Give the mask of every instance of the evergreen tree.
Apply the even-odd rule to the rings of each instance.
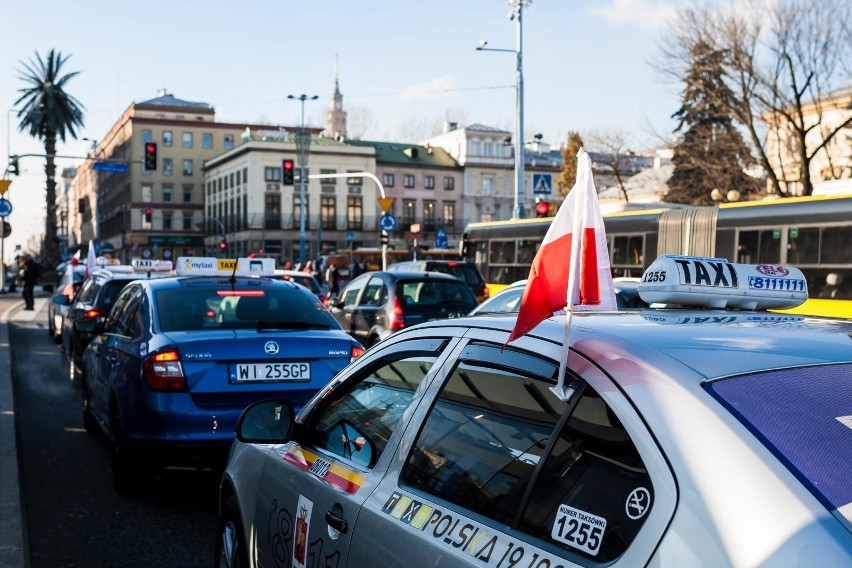
[[[760,192],[758,181],[744,173],[744,169],[754,160],[740,133],[734,126],[732,117],[715,98],[707,95],[709,88],[717,95],[728,96],[730,92],[722,80],[724,57],[722,52],[713,50],[707,43],[698,42],[691,51],[692,64],[684,80],[686,84],[682,97],[682,107],[672,116],[680,121],[674,132],[682,132],[682,138],[675,144],[673,157],[674,171],[668,183],[669,190],[663,200],[668,202],[698,205],[713,205],[711,194],[715,188],[724,196],[731,190],[738,190],[742,200]]]
[[[558,189],[562,196],[566,196],[573,187],[576,182],[577,170],[577,154],[580,148],[583,147],[583,141],[579,133],[571,131],[568,135],[566,147],[561,153],[563,161],[563,167],[557,182]]]

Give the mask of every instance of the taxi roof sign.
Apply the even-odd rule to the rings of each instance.
[[[167,260],[143,259],[136,258],[131,260],[131,265],[135,271],[139,272],[142,271],[158,271],[156,272],[170,271],[173,269],[173,265],[171,261]]]
[[[714,308],[730,308],[752,310],[793,308],[800,305],[808,298],[807,283],[802,271],[793,267],[768,264],[751,265],[730,263],[727,259],[671,255],[663,255],[656,259],[645,272],[638,287],[639,296],[646,302],[687,305]]]
[[[254,258],[220,259],[213,257],[178,257],[176,271],[179,276],[274,276],[275,260],[270,258]]]

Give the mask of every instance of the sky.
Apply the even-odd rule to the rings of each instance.
[[[489,48],[516,50],[517,23],[509,19],[510,5],[504,0],[149,0],[134,3],[97,0],[0,0],[0,21],[5,22],[0,41],[0,106],[5,154],[43,153],[43,144],[18,130],[15,102],[24,83],[18,78],[22,63],[53,48],[68,56],[63,72],[80,71],[65,89],[85,106],[85,126],[57,147],[57,154],[84,157],[91,143],[81,138],[100,139],[130,104],[155,98],[161,88],[183,100],[209,103],[215,108],[217,121],[299,125],[301,107],[286,95],[319,95],[319,100],[305,102],[306,124],[323,127],[337,69],[350,132],[366,139],[416,142],[439,132],[442,122],[477,123],[515,131],[515,54],[475,50],[483,39]],[[534,0],[522,11],[525,138],[538,134],[550,144],[564,143],[570,130],[585,133],[615,129],[628,132],[638,151],[660,143],[653,133],[669,134],[675,125],[669,116],[678,109],[681,85],[666,82],[652,66],[667,20],[682,0]],[[6,260],[13,257],[15,244],[32,251],[44,230],[44,160],[25,157],[5,197],[12,202],[11,235],[4,243]],[[57,159],[57,173],[82,161],[73,159]]]

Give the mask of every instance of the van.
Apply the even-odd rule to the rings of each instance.
[[[415,271],[428,271],[444,273],[456,277],[468,285],[476,297],[478,302],[482,302],[489,297],[489,292],[484,279],[475,264],[466,261],[428,260],[404,261],[395,263],[388,266],[387,270],[392,272],[397,271],[404,271],[408,272]]]

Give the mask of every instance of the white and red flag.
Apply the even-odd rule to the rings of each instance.
[[[560,207],[534,259],[522,298],[517,320],[508,341],[511,342],[525,335],[555,312],[567,309],[563,349],[557,386],[552,390],[564,400],[571,395],[564,390],[564,377],[569,347],[571,316],[575,309],[617,310],[604,225],[592,176],[590,156],[581,148],[578,154],[577,182]]]
[[[94,243],[91,239],[89,242],[87,257],[85,267],[86,265],[85,277],[87,278],[92,275],[95,268],[96,260],[96,255]]]

